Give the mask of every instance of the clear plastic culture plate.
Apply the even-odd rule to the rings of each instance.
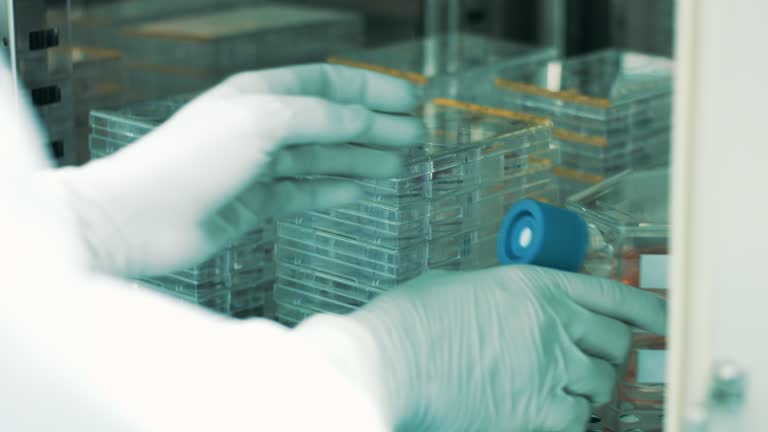
[[[123,27],[121,32],[123,48],[132,60],[143,63],[204,67],[229,70],[315,60],[319,61],[332,50],[354,49],[363,44],[363,17],[359,14],[344,10],[273,3],[247,4],[184,14],[153,20],[147,20]]]
[[[506,67],[533,64],[542,64],[556,57],[556,51],[552,48],[537,47],[493,39],[469,33],[458,33],[454,35],[441,35],[395,43],[383,46],[339,54],[328,59],[331,63],[366,69],[403,78],[420,85],[425,85],[425,94],[429,96],[458,97],[474,96],[472,89],[479,83],[489,82],[496,70]]]
[[[286,304],[297,307],[322,312],[344,314],[352,312],[362,305],[362,302],[355,306],[351,305],[346,302],[341,302],[318,296],[312,294],[312,288],[303,284],[287,280],[279,281],[275,286],[275,302]],[[350,298],[348,302],[355,303]]]
[[[364,285],[352,283],[347,280],[328,274],[318,270],[299,267],[287,264],[281,264],[278,268],[278,281],[289,280],[299,282],[315,287],[322,290],[365,303],[380,295],[384,290],[379,289]]]
[[[502,97],[514,104],[524,99],[535,100],[543,106],[549,106],[562,112],[569,111],[577,115],[606,121],[613,110],[624,105],[650,99],[669,95],[672,90],[673,63],[671,59],[633,52],[609,49],[599,51],[563,60],[552,61],[543,66],[517,67],[504,70],[498,74],[497,87],[503,92]]]

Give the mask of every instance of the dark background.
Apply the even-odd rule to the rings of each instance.
[[[565,0],[552,2],[564,5],[563,18],[565,37],[564,53],[569,56],[611,46],[670,56],[672,52],[674,0]],[[547,18],[542,18],[549,0],[462,0],[462,25],[464,29],[517,41],[534,43],[542,42],[542,36],[547,30],[542,24]],[[422,10],[426,1],[406,0],[290,0],[296,3],[342,7],[363,12],[367,19],[367,38],[369,46],[418,36],[423,33]],[[71,0],[72,4],[86,6],[112,2],[116,0]],[[51,4],[64,4],[67,0],[50,0]],[[211,0],[213,6],[217,0]]]

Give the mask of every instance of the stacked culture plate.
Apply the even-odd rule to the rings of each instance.
[[[328,211],[306,213],[279,221],[277,231],[277,279],[275,290],[278,320],[290,326],[316,312],[348,313],[363,305],[384,291],[392,289],[431,269],[478,269],[498,264],[495,253],[496,232],[507,208],[522,197],[532,197],[547,201],[557,201],[552,169],[558,163],[557,150],[552,148],[552,126],[550,121],[533,116],[446,99],[436,99],[421,108],[418,113],[431,133],[429,139],[405,155],[406,169],[402,176],[385,180],[360,180],[364,198],[354,205]]]
[[[199,304],[217,312],[237,317],[268,316],[272,313],[272,289],[275,275],[274,254],[274,242],[275,234],[274,223],[267,221],[261,226],[226,247],[208,260],[196,266],[169,274],[142,278],[138,280],[144,285],[182,299]],[[155,101],[149,101],[127,106],[116,110],[92,111],[90,117],[92,131],[88,141],[92,158],[104,157],[130,144],[151,131],[168,118],[189,100],[191,96],[179,96]]]
[[[552,61],[543,65],[520,66],[503,70],[498,75],[494,97],[487,103],[552,119],[555,126],[554,136],[561,153],[562,164],[555,169],[561,185],[561,196],[565,198],[626,169],[651,167],[668,163],[671,123],[672,61],[666,58],[616,50],[604,50],[563,60]]]

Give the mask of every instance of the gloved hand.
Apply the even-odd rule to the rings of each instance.
[[[29,102],[15,98],[25,92],[16,88],[0,51],[0,120],[4,136],[0,146],[0,229],[3,282],[0,293],[0,431],[35,431],[122,432],[179,431],[190,432],[291,431],[384,432],[376,407],[361,389],[323,361],[322,354],[308,348],[283,327],[265,320],[234,321],[205,311],[185,302],[108,277],[94,277],[87,273],[68,207],[51,195],[48,185],[39,183],[38,172],[51,167],[44,150],[44,134],[37,124]]]
[[[80,167],[46,174],[70,202],[94,267],[112,274],[131,275],[169,272],[201,261],[227,242],[252,229],[266,218],[308,210],[342,206],[359,199],[359,189],[350,178],[385,178],[397,175],[403,167],[396,151],[424,140],[426,132],[421,122],[412,117],[384,113],[410,112],[419,102],[412,86],[404,81],[366,71],[332,65],[309,65],[238,74],[192,101],[156,130],[116,154]],[[296,177],[334,176],[338,179],[297,181]],[[376,145],[378,149],[349,143]]]
[[[325,348],[341,369],[372,390],[393,423],[408,431],[583,431],[588,418],[590,405],[597,406],[610,401],[619,367],[624,363],[630,347],[631,326],[663,334],[666,326],[666,302],[655,296],[610,280],[528,266],[509,266],[473,272],[431,272],[410,282],[401,288],[381,296],[366,307],[348,316],[317,315],[301,324],[296,331],[311,342]]]

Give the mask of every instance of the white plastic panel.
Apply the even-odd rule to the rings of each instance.
[[[762,330],[768,326],[768,293],[763,272],[765,268],[768,212],[765,189],[768,184],[768,148],[765,144],[765,102],[768,98],[768,86],[764,85],[768,56],[762,55],[768,30],[763,18],[768,14],[768,3],[754,0],[680,0],[678,4],[677,41],[678,64],[675,103],[672,266],[671,273],[672,323],[667,420],[667,431],[693,430],[722,431],[765,430],[764,410],[768,403],[768,349],[763,341]],[[727,411],[709,403],[712,365],[731,361],[747,375],[746,397],[740,410]]]

